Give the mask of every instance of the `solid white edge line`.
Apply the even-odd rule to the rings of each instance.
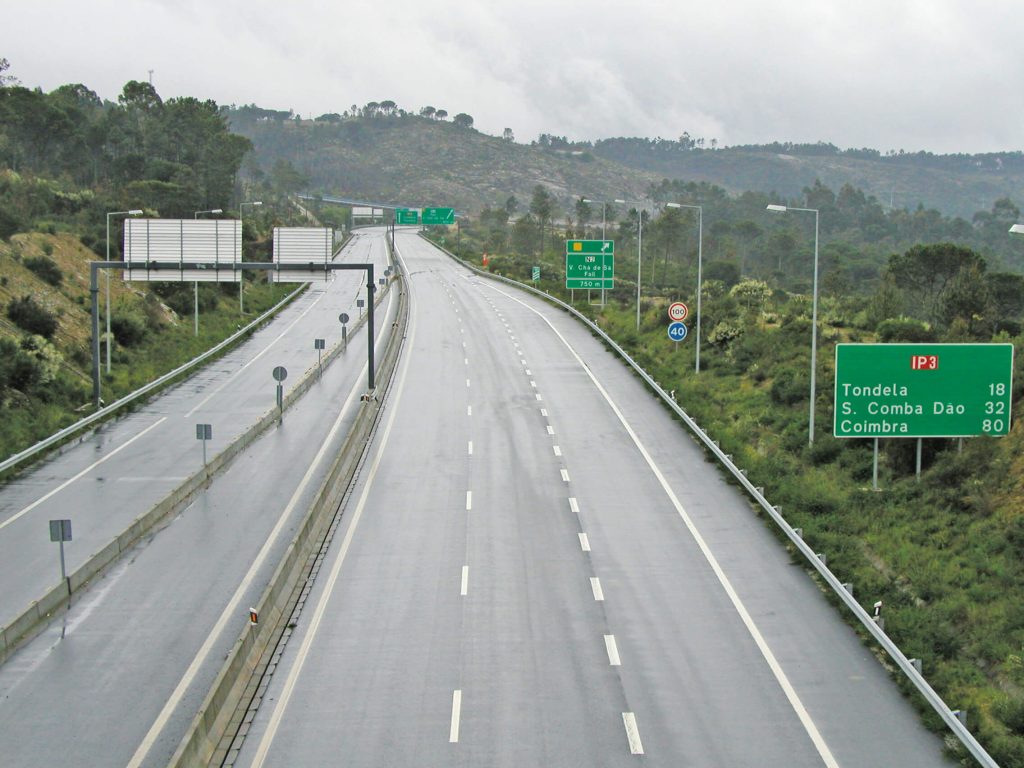
[[[461,703],[462,693],[461,689],[456,689],[453,693],[451,719],[449,739],[449,743],[457,743],[459,740],[459,732],[461,712]]]
[[[303,639],[280,696],[276,702],[252,762],[249,768],[261,768],[266,759],[269,749],[279,727],[325,613],[326,606],[330,599],[360,520],[387,445],[404,388],[409,368],[409,355],[402,355],[401,370],[394,394],[394,400],[388,403],[389,414],[374,459],[340,548],[310,621],[309,628]],[[410,284],[406,289],[410,304],[408,332],[406,342],[412,350],[416,327],[414,311],[414,295]],[[403,272],[408,273],[403,264]]]
[[[461,596],[466,596],[468,593],[468,588],[469,566],[465,564],[462,568],[461,577],[461,588],[460,590]]]
[[[605,644],[610,666],[621,666],[621,663],[614,635],[608,634],[604,636]]]
[[[604,601],[604,597],[603,590],[598,577],[591,577],[590,580],[594,598],[595,601]]]
[[[644,751],[640,738],[634,713],[625,711],[622,715],[631,755],[643,755]]]
[[[156,427],[166,421],[168,417],[164,416],[101,458],[21,510],[0,524],[0,530],[16,521],[87,474],[94,469],[108,460]]]
[[[581,549],[584,552],[590,552],[591,550],[588,535],[587,533],[580,532],[578,535],[580,543]]]
[[[651,470],[692,536],[754,641],[827,768],[840,768],[838,763],[788,678],[721,566],[657,465],[610,395],[569,342],[554,326],[546,316],[523,301],[492,286],[488,286],[497,292],[518,303],[541,318],[562,342],[590,379],[618,419]]]

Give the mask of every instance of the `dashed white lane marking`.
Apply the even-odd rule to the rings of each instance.
[[[472,441],[468,441],[468,455],[473,455],[473,443]]]
[[[469,362],[468,357],[466,358],[464,358],[464,364],[468,366],[469,364]]]
[[[609,661],[610,666],[620,666],[621,663],[614,635],[609,634],[604,636],[604,640]]]
[[[472,416],[472,406],[470,405],[468,406],[467,407],[467,416]]]
[[[167,416],[161,418],[121,445],[114,449],[104,456],[46,494],[30,504],[0,524],[1,529],[14,522],[70,485],[98,466],[102,464],[167,420]]]
[[[531,379],[530,384],[532,388],[536,388],[537,386],[536,382],[533,379],[532,381]]]
[[[543,401],[543,398],[538,392],[535,396],[537,401]]]
[[[466,384],[467,388],[471,386],[469,377],[466,380]]]
[[[561,476],[563,481],[568,483],[570,480],[568,471],[565,469],[560,469]]]
[[[555,434],[554,429],[550,424],[545,426],[548,434],[550,435],[554,435]]]
[[[462,344],[462,346],[464,349],[467,348],[467,345],[465,341],[463,341]]]
[[[466,510],[471,512],[472,506],[472,491],[466,491]]]
[[[591,550],[589,541],[588,534],[584,533],[578,533],[581,549],[584,552],[590,552]]]
[[[526,375],[531,376],[532,376],[532,373],[529,368],[525,370]]]
[[[521,358],[521,364],[525,366],[527,363],[525,359],[526,358]]]
[[[590,580],[594,598],[595,601],[604,601],[604,594],[598,577],[591,577]]]
[[[569,502],[570,510],[575,514],[579,514],[579,506],[576,497],[569,497]]]
[[[543,408],[540,409],[540,413],[543,417],[547,418],[548,414],[547,410]]]
[[[461,596],[466,596],[468,593],[469,566],[465,565],[462,567],[461,582]]]
[[[625,711],[622,715],[631,754],[636,755],[644,755],[644,750],[640,738],[634,713]]]
[[[459,729],[461,713],[461,705],[462,691],[459,689],[455,689],[453,695],[449,743],[457,743],[459,740]]]
[[[553,448],[554,455],[557,457],[561,457],[562,456],[562,452],[559,445],[554,445]]]
[[[498,292],[528,309],[542,319],[570,352],[612,410],[651,470],[687,528],[758,648],[827,768],[840,768],[838,763],[780,664],[709,546],[646,448],[608,392],[569,342],[543,314],[519,299],[494,287]]]

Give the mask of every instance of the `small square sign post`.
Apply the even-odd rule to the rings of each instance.
[[[49,520],[50,542],[59,542],[59,551],[61,575],[61,580],[67,582],[64,548],[64,541],[72,541],[72,528],[70,519]]]
[[[318,353],[318,360],[319,376],[322,376],[322,352],[325,348],[325,339],[321,338],[316,338],[314,341],[314,346]]]
[[[206,444],[208,440],[212,439],[212,424],[200,424],[202,423],[196,425],[196,439],[202,441],[203,457],[203,463],[205,467],[207,463],[207,455]]]

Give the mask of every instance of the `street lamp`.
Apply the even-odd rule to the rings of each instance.
[[[600,203],[602,206],[602,240],[606,240],[606,214],[607,202],[594,200],[587,198],[582,198],[582,202],[588,204],[596,204]]]
[[[111,308],[110,285],[110,273],[109,269],[104,269],[105,283],[106,325],[106,372],[108,375],[111,371]],[[110,217],[117,215],[138,216],[144,213],[141,209],[133,209],[131,210],[110,212],[106,213],[106,261],[110,262]]]
[[[814,433],[816,382],[816,350],[817,328],[818,282],[819,223],[819,209],[802,208],[773,204],[766,205],[768,211],[779,212],[796,211],[814,213],[815,219],[814,272],[813,283],[812,318],[812,335],[810,381],[809,430],[809,445],[813,445]]]
[[[199,307],[198,284],[198,279],[194,283],[194,335],[198,337],[199,327]],[[198,219],[200,214],[223,214],[223,209],[218,208],[199,211],[194,211],[194,219]]]
[[[244,248],[241,247],[244,243],[243,213],[244,205],[250,205],[254,207],[263,205],[262,201],[246,201],[239,204],[239,231],[242,238],[240,245],[241,260],[244,262]],[[244,273],[241,269],[239,272],[239,292],[240,314],[244,314],[244,300],[243,296],[244,282]]]
[[[665,207],[680,209],[685,208],[696,209],[698,213],[698,265],[697,288],[696,329],[695,371],[699,374],[700,368],[701,313],[702,267],[702,206],[698,205],[683,204],[668,202]]]
[[[643,209],[639,207],[642,204],[638,202],[635,203],[621,199],[615,199],[614,202],[620,204],[632,204],[638,206],[638,259],[637,282],[637,303],[636,326],[638,332],[640,328],[640,316],[641,310],[640,306],[641,290],[642,241],[642,223]]]

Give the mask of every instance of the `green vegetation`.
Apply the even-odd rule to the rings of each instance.
[[[750,252],[743,270],[720,270],[703,284],[701,373],[695,374],[693,335],[675,351],[665,335],[667,303],[681,297],[695,310],[692,276],[684,260],[663,267],[664,240],[676,236],[670,208],[644,225],[644,295],[639,333],[635,313],[635,257],[629,262],[630,234],[636,227],[636,211],[611,225],[627,244],[616,243],[618,286],[603,309],[579,290],[572,297],[564,288],[564,252],[560,238],[592,233],[591,229],[561,233],[541,255],[536,221],[530,237],[516,239],[525,217],[509,227],[504,211],[491,210],[462,226],[460,255],[479,266],[481,251],[489,251],[489,270],[529,283],[531,266],[542,267],[540,288],[573,303],[621,344],[711,434],[804,535],[842,581],[854,583],[856,597],[868,611],[877,599],[885,604],[886,630],[907,654],[922,659],[926,678],[952,706],[968,710],[972,731],[1006,768],[1024,766],[1024,465],[1024,431],[1017,424],[1008,438],[970,438],[960,451],[957,440],[926,440],[921,482],[914,477],[915,440],[882,440],[880,493],[871,490],[872,456],[870,440],[838,440],[831,436],[834,345],[841,341],[1019,341],[1024,297],[1019,276],[989,274],[987,260],[971,248],[945,243],[912,246],[889,257],[870,280],[860,279],[859,295],[831,290],[821,296],[816,405],[818,434],[809,448],[807,412],[811,331],[809,295],[791,288],[810,285],[796,267],[809,273],[810,261],[796,231],[781,271],[775,259]],[[1019,408],[1024,390],[1024,364],[1017,358],[1013,396]],[[911,695],[929,726],[941,731],[944,726],[916,695]],[[441,230],[430,236],[454,246],[453,232]],[[843,262],[830,259],[822,281],[837,270]],[[951,752],[970,764],[956,743],[948,741]],[[831,242],[829,253],[843,252],[845,243]],[[766,213],[761,225],[769,233],[772,222]]]
[[[246,259],[269,260],[271,227],[300,220],[285,197],[306,182],[288,163],[278,163],[267,177],[249,157],[247,186],[240,185],[238,175],[251,144],[231,131],[218,104],[186,97],[163,101],[149,83],[128,82],[116,103],[105,102],[82,84],[67,84],[47,93],[22,87],[5,72],[7,61],[0,62],[0,457],[10,456],[91,412],[91,374],[89,261],[107,257],[107,212],[141,209],[151,217],[192,218],[196,211],[238,208],[238,200],[264,199],[263,207],[247,209],[243,237]],[[246,278],[246,318],[239,315],[236,284],[200,286],[200,335],[193,331],[193,288],[191,283],[125,283],[114,274],[109,282],[112,300],[111,335],[100,342],[110,346],[112,371],[102,377],[103,398],[109,403],[173,369],[232,334],[253,316],[276,303],[293,288]],[[110,220],[109,256],[120,259],[121,214]]]

